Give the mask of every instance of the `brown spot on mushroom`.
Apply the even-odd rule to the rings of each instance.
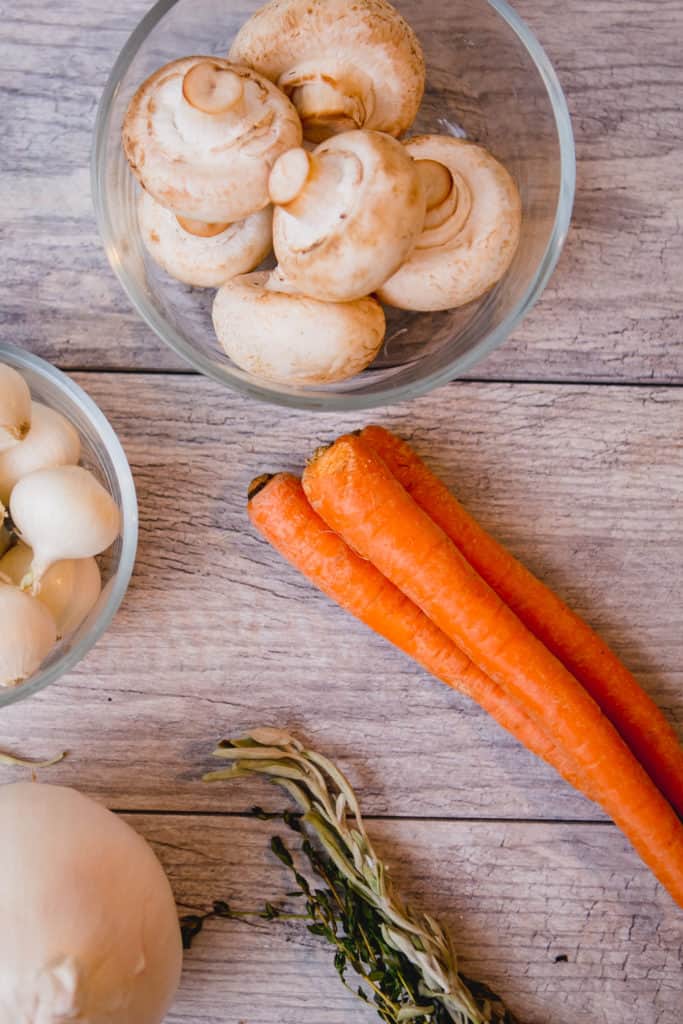
[[[155,231],[151,231],[149,236],[151,241],[154,243],[160,243],[160,238],[157,232]]]

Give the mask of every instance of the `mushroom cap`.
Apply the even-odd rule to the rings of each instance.
[[[306,156],[310,163],[310,173],[295,198],[284,205],[276,205],[273,220],[273,241],[276,257],[284,275],[301,293],[326,301],[350,301],[372,293],[399,268],[412,249],[421,231],[425,214],[425,198],[416,165],[405,148],[389,135],[360,129],[330,138]],[[271,178],[271,195],[283,194],[282,181],[291,165],[299,175],[303,149],[289,151],[275,166]]]
[[[132,170],[144,188],[162,205],[185,217],[210,222],[231,222],[241,220],[268,205],[268,177],[273,163],[282,152],[301,143],[302,131],[298,115],[289,100],[268,80],[249,68],[235,66],[220,58],[192,56],[173,61],[152,74],[138,89],[127,110],[122,132],[124,149]],[[187,73],[201,64],[213,67],[217,76],[229,77],[229,84],[236,85],[232,107],[209,113],[188,101],[184,84]]]
[[[398,136],[412,125],[421,103],[425,85],[425,61],[418,39],[403,17],[385,0],[271,0],[245,23],[238,33],[230,50],[230,60],[251,66],[280,86],[293,100],[304,120],[304,134],[318,142],[339,130],[366,127]],[[336,123],[340,104],[335,105],[335,94],[349,97],[350,102],[344,105],[346,123]],[[306,89],[314,88],[313,106],[319,110],[307,110]],[[329,117],[325,118],[325,106],[330,99]]]
[[[521,201],[516,185],[507,170],[483,147],[468,141],[447,136],[420,136],[405,141],[404,146],[416,161],[432,161],[447,167],[455,184],[452,194],[444,203],[446,216],[442,223],[428,208],[426,228],[409,257],[396,273],[378,289],[378,298],[386,304],[405,309],[424,311],[434,311],[458,307],[479,298],[501,278],[510,266],[519,242],[521,226]]]
[[[263,261],[272,248],[272,207],[268,206],[244,219],[224,226],[218,225],[223,230],[203,236],[184,229],[172,211],[162,206],[145,191],[140,194],[138,206],[138,220],[144,245],[154,261],[173,277],[187,284],[199,287],[217,288],[230,278],[251,271]]]
[[[225,352],[240,368],[264,380],[289,385],[319,385],[332,383],[353,377],[373,361],[383,342],[385,331],[385,318],[381,307],[372,297],[344,303],[326,303],[296,293],[283,279],[279,271],[253,273],[230,280],[217,292],[213,308],[213,320],[217,336]]]

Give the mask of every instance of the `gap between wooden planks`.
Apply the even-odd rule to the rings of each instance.
[[[679,912],[642,865],[633,860],[622,837],[610,826],[544,825],[521,823],[462,823],[433,821],[369,822],[370,833],[392,865],[397,883],[411,901],[445,921],[457,949],[463,951],[462,971],[489,982],[526,1024],[680,1024],[682,935]],[[232,921],[211,922],[186,955],[182,989],[167,1024],[342,1024],[378,1020],[343,990],[335,974],[330,949],[301,925],[258,922],[255,927]],[[285,871],[267,849],[271,834],[292,835],[280,825],[242,818],[154,816],[128,815],[129,822],[149,838],[169,873],[182,913],[206,909],[216,897],[229,900],[235,908],[258,908],[267,899],[284,906],[289,885]]]
[[[683,382],[683,349],[680,330],[683,196],[680,187],[680,98],[683,76],[680,54],[683,8],[678,0],[631,0],[626,14],[621,0],[517,0],[516,9],[527,20],[556,66],[572,115],[577,154],[577,191],[572,225],[561,262],[540,302],[508,342],[474,370],[474,376],[501,379],[640,381]],[[4,262],[0,291],[0,321],[13,340],[66,367],[179,368],[183,363],[154,336],[130,306],[106,260],[96,229],[89,190],[88,166],[96,106],[119,51],[150,4],[149,0],[91,0],[87,2],[28,0],[4,15],[0,47],[0,87],[3,91],[3,146],[0,155],[0,212]],[[416,26],[421,32],[438,31],[428,18]]]
[[[498,729],[476,706],[425,675],[312,589],[253,533],[245,514],[245,494],[250,477],[265,470],[299,468],[315,446],[366,420],[360,416],[316,416],[254,405],[199,377],[83,374],[77,378],[109,415],[129,455],[138,486],[142,529],[136,576],[122,609],[109,632],[69,678],[3,713],[4,744],[42,753],[69,746],[74,755],[50,777],[82,785],[115,807],[158,810],[244,810],[254,798],[245,788],[217,796],[197,780],[217,739],[261,723],[287,725],[347,766],[369,813],[458,818],[600,820],[600,813]],[[683,633],[678,582],[683,574],[683,550],[680,544],[680,498],[683,491],[683,390],[656,388],[467,384],[374,415],[411,439],[478,516],[604,633],[680,730],[683,723]]]

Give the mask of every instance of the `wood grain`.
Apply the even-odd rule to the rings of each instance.
[[[257,783],[209,787],[198,782],[216,739],[261,723],[285,724],[343,763],[373,819],[370,827],[408,897],[446,920],[466,970],[492,984],[528,1024],[680,1024],[683,995],[680,915],[617,831],[589,804],[501,732],[477,707],[430,679],[316,593],[255,536],[244,515],[249,478],[265,469],[298,469],[311,449],[363,419],[290,413],[251,404],[192,374],[142,323],[122,292],[102,252],[91,207],[88,162],[97,103],[114,60],[150,0],[61,0],[10,5],[0,0],[0,236],[4,258],[0,286],[0,326],[4,336],[69,369],[153,372],[77,374],[77,378],[107,413],[125,444],[138,485],[142,527],[136,575],[124,605],[108,634],[72,674],[34,699],[3,710],[0,745],[30,756],[70,748],[70,759],[40,778],[75,785],[120,810],[151,840],[169,873],[181,909],[203,909],[218,895],[245,907],[286,892],[281,869],[265,851],[271,827],[240,815],[254,803],[281,807],[281,799]],[[683,489],[683,391],[671,386],[683,382],[680,92],[683,8],[678,1],[518,0],[516,8],[538,35],[558,70],[572,113],[579,161],[574,221],[561,262],[541,301],[505,345],[472,373],[488,383],[463,383],[373,417],[408,436],[476,515],[606,636],[683,735],[683,646],[681,508]],[[212,923],[187,957],[183,988],[167,1024],[329,1024],[376,1019],[343,993],[324,947],[294,926],[244,926]],[[3,768],[2,782],[27,773]]]
[[[53,777],[78,783],[87,765],[87,784],[116,807],[176,810],[244,809],[254,800],[247,788],[218,797],[196,781],[216,740],[257,724],[282,724],[298,730],[332,755],[346,759],[372,813],[487,818],[597,818],[600,813],[499,730],[478,708],[431,679],[312,589],[252,531],[245,515],[245,494],[250,478],[267,469],[298,469],[317,445],[362,422],[357,416],[311,416],[262,406],[250,417],[251,407],[205,379],[193,377],[79,375],[80,381],[111,418],[129,454],[139,491],[142,532],[135,580],[114,626],[74,673],[36,698],[3,711],[4,744],[44,753],[64,744],[75,754]],[[679,498],[683,490],[683,390],[669,389],[463,384],[453,387],[448,407],[437,394],[376,416],[408,437],[483,522],[600,629],[683,734],[683,632],[678,588],[683,569]]]
[[[680,1024],[682,938],[679,913],[643,867],[633,861],[622,837],[610,826],[497,823],[454,823],[430,821],[368,822],[381,854],[389,860],[401,892],[414,904],[438,916],[447,926],[466,973],[489,982],[526,1024]],[[182,989],[166,1024],[220,1024],[239,1021],[262,1024],[340,1024],[378,1020],[342,988],[333,969],[329,949],[297,923],[248,925],[224,921],[208,924],[186,957]],[[226,898],[236,907],[257,908],[268,898],[282,907],[288,887],[285,871],[266,848],[277,827],[250,819],[208,816],[203,818],[134,815],[128,821],[150,839],[168,871],[182,912],[207,909],[215,897]]]
[[[542,300],[504,347],[472,371],[479,378],[527,380],[680,382],[683,378],[681,321],[683,238],[680,228],[683,206],[679,177],[681,153],[680,100],[683,71],[680,54],[683,8],[676,0],[632,0],[626,13],[620,0],[520,0],[516,7],[535,30],[556,65],[573,115],[578,157],[578,190],[572,231],[558,269]],[[127,37],[149,5],[147,0],[42,3],[29,0],[18,9],[5,5],[0,52],[0,96],[3,108],[3,145],[0,154],[0,230],[5,258],[0,290],[0,322],[7,337],[68,368],[183,368],[179,360],[154,337],[132,310],[106,262],[97,235],[89,194],[88,159],[96,108],[106,77]]]

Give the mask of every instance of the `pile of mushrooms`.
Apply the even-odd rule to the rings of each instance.
[[[111,546],[120,532],[120,511],[113,498],[88,470],[78,465],[81,454],[81,440],[74,426],[59,412],[31,399],[30,391],[22,376],[13,368],[0,363],[0,623],[0,686],[14,686],[32,676],[59,640],[77,630],[95,606],[101,591],[101,576],[95,557]]]
[[[414,31],[387,0],[272,0],[253,15],[239,31],[226,58],[195,56],[172,61],[148,77],[132,99],[124,122],[123,145],[132,169],[142,187],[137,217],[147,252],[167,273],[190,286],[218,288],[212,313],[217,339],[236,365],[256,377],[279,384],[299,386],[333,383],[352,377],[373,362],[384,341],[385,319],[380,303],[409,310],[436,311],[460,306],[479,298],[506,273],[519,243],[522,202],[507,170],[485,148],[451,136],[427,135],[397,141],[414,123],[425,88],[425,62]],[[273,247],[277,263],[275,270],[254,273]]]

